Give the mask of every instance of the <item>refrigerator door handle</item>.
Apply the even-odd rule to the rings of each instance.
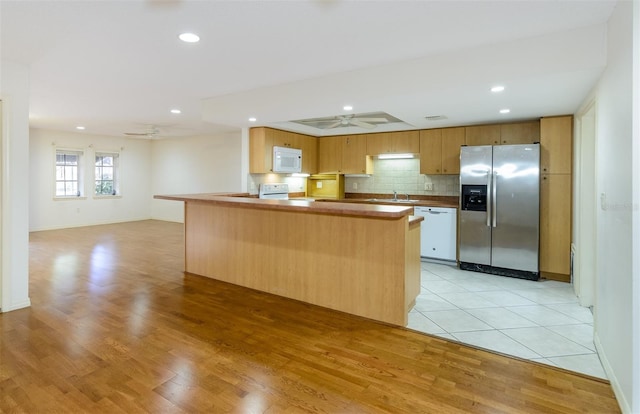
[[[492,204],[489,198],[486,203],[486,223],[487,227],[491,227],[492,224],[491,221]],[[490,199],[491,190],[492,186],[492,174],[490,169],[487,173],[487,195]]]
[[[497,227],[497,175],[497,171],[493,171],[492,176],[492,186],[491,190],[492,192],[491,199],[491,203],[492,227]]]

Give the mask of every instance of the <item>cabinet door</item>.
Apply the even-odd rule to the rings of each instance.
[[[571,211],[571,174],[541,174],[540,211],[540,271],[564,275],[570,275]]]
[[[500,142],[500,125],[484,125],[480,126],[475,126],[465,127],[465,137],[466,145],[470,146],[485,145],[498,145]]]
[[[297,134],[291,132],[280,130],[275,129],[267,128],[267,134],[272,136],[272,145],[275,146],[294,148],[301,148],[300,144],[297,139]]]
[[[376,133],[374,134],[366,134],[367,144],[367,155],[377,155],[392,152],[391,139],[390,133]]]
[[[389,134],[391,143],[391,152],[396,153],[409,153],[416,154],[420,152],[419,141],[419,131],[400,131],[398,132],[394,132]]]
[[[542,173],[563,174],[570,174],[572,171],[572,152],[573,116],[563,116],[559,117],[541,118],[540,123],[541,163],[541,167]]]
[[[445,174],[455,175],[460,173],[460,149],[465,143],[465,128],[461,127],[449,128],[442,129],[442,173]]]
[[[318,172],[318,139],[312,136],[301,134],[296,134],[296,143],[302,151],[302,168],[301,172],[311,174]]]
[[[534,121],[532,122],[527,122],[503,124],[500,127],[500,140],[501,144],[529,144],[537,142],[540,142],[540,121]]]
[[[421,130],[419,133],[420,157],[420,174],[435,175],[442,174],[442,129],[430,129],[428,130]]]
[[[340,172],[342,168],[341,164],[342,158],[342,140],[346,137],[342,136],[331,136],[329,137],[322,137],[318,138],[318,172],[322,173],[331,172]]]
[[[272,136],[267,134],[267,128],[261,127],[254,128],[251,128],[249,134],[249,173],[269,173],[272,169]]]
[[[345,174],[362,174],[367,173],[367,139],[366,135],[349,135],[342,138],[342,165],[341,172]]]

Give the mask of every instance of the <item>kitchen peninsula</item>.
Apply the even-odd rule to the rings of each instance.
[[[420,217],[413,217],[413,207],[332,202],[327,203],[304,200],[269,200],[253,198],[246,194],[193,194],[189,195],[157,195],[153,198],[184,202],[185,230],[185,271],[223,281],[384,322],[402,326],[406,326],[408,314],[420,290]]]

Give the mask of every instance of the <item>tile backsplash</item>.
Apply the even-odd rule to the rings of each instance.
[[[363,193],[392,194],[395,190],[400,194],[450,196],[459,196],[459,175],[420,175],[420,159],[391,159],[389,160],[373,160],[374,174],[368,177],[345,177],[345,193]],[[431,190],[425,190],[426,184],[431,184]]]
[[[356,177],[345,177],[345,193],[363,193],[392,194],[394,190],[400,194],[446,196],[459,196],[459,175],[426,175],[420,174],[420,159],[402,159],[380,160],[373,160],[374,174],[370,176]],[[251,194],[257,194],[259,183],[289,183],[290,192],[306,192],[306,179],[301,177],[294,177],[278,174],[250,174],[248,182],[248,189]],[[431,190],[425,190],[425,184],[431,184]]]

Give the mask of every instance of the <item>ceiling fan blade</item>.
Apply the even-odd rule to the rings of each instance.
[[[296,121],[294,122],[308,123],[312,123],[331,122],[335,122],[335,118],[331,118],[333,119],[311,119]]]
[[[337,127],[341,125],[342,123],[341,119],[340,121],[335,121],[335,122],[331,124],[326,126],[325,128],[328,129]]]
[[[384,118],[370,118],[362,117],[358,117],[353,119],[364,122],[383,123],[387,123],[388,121],[388,119]]]
[[[352,119],[350,122],[352,125],[357,126],[364,128],[369,129],[375,128],[375,126],[376,125],[365,122],[360,121],[362,120],[356,119]]]

